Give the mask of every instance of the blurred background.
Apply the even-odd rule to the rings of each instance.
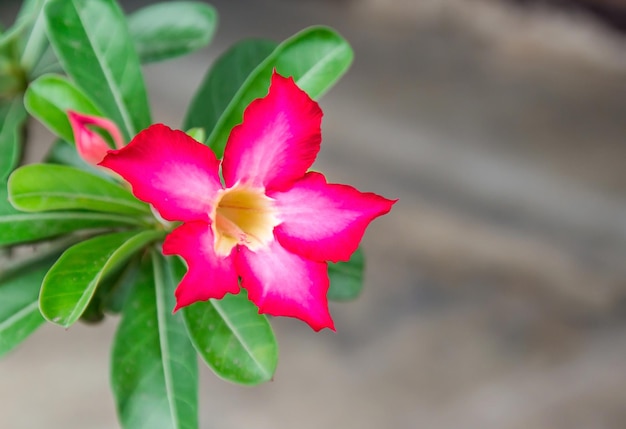
[[[311,24],[330,24],[354,45],[355,63],[347,75],[322,99],[324,143],[316,167],[331,179],[400,200],[391,214],[374,222],[363,240],[368,262],[364,292],[356,302],[330,306],[338,331],[316,334],[297,320],[273,319],[281,351],[275,381],[253,388],[230,385],[202,369],[200,418],[204,429],[289,428],[568,429],[626,428],[626,4],[619,0],[506,1],[502,0],[288,0],[228,1],[212,1],[221,18],[213,44],[195,55],[145,68],[155,120],[178,127],[193,93],[210,63],[231,44],[245,37],[266,37],[281,40]],[[117,428],[108,379],[109,346],[118,320],[110,319],[101,326],[44,327],[0,363],[0,428]],[[29,159],[38,159],[52,136],[34,123],[32,137],[41,142]],[[0,21],[10,24],[20,2],[3,0],[0,4]],[[121,1],[126,11],[132,11],[148,1]]]

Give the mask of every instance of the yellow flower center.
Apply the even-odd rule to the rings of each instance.
[[[273,203],[274,200],[264,194],[264,189],[250,187],[237,184],[231,188],[218,191],[217,202],[211,217],[214,236],[214,248],[216,253],[221,256],[229,255],[235,245],[244,245],[254,251],[270,243],[273,239],[273,229],[279,222]]]

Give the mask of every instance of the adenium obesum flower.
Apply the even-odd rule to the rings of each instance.
[[[67,114],[74,136],[77,151],[82,158],[90,164],[95,165],[102,161],[107,152],[112,149],[102,136],[91,128],[93,127],[101,128],[109,133],[118,149],[124,146],[124,141],[118,127],[111,121],[105,118],[81,114],[70,110]]]
[[[300,318],[316,330],[333,327],[326,296],[329,285],[326,261],[347,261],[356,249],[368,224],[375,218],[388,212],[394,202],[372,193],[362,193],[347,185],[328,184],[321,173],[307,171],[313,163],[320,148],[322,112],[317,104],[289,78],[273,73],[268,95],[251,103],[244,112],[243,123],[232,129],[221,164],[210,149],[182,132],[157,124],[141,132],[123,149],[111,151],[100,164],[115,171],[131,184],[134,193],[139,199],[151,203],[166,220],[184,222],[166,237],[163,247],[164,254],[178,254],[187,261],[188,271],[176,291],[177,304],[175,310],[199,301],[240,292],[239,280],[261,313]],[[224,183],[220,182],[220,165]]]

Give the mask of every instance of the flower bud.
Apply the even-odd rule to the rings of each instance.
[[[91,127],[103,129],[109,133],[118,149],[125,145],[121,134],[117,126],[111,121],[105,118],[81,114],[73,111],[67,111],[68,118],[73,131],[76,147],[79,154],[85,161],[92,165],[97,165],[104,157],[111,148],[104,138]]]

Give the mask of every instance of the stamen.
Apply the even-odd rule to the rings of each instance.
[[[279,223],[273,201],[270,197],[266,196],[263,189],[244,186],[237,184],[231,188],[220,191],[217,198],[217,203],[211,217],[213,230],[215,238],[215,252],[222,255],[229,255],[235,245],[243,245],[252,250],[256,250],[266,245],[273,240],[273,229]]]

